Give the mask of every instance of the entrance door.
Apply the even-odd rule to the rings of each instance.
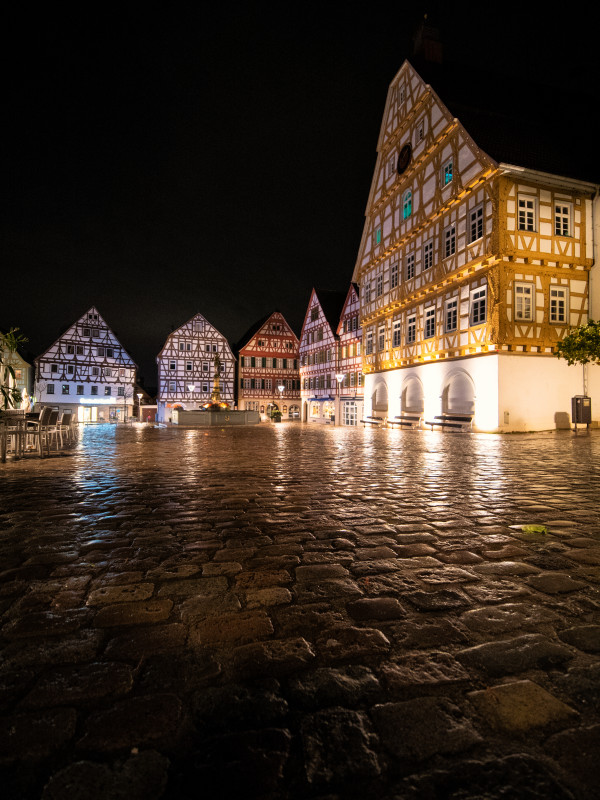
[[[345,402],[343,409],[343,425],[356,426],[357,424],[357,404],[354,402]]]

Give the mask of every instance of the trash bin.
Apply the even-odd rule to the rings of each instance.
[[[591,417],[591,398],[588,396],[574,396],[572,399],[572,422],[576,424],[590,424],[592,420]]]

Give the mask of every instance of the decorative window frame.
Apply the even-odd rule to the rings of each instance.
[[[406,264],[405,268],[406,274],[406,280],[409,280],[415,277],[415,253],[413,252],[406,255]]]
[[[519,231],[532,232],[537,232],[538,228],[538,200],[537,196],[523,193],[519,193],[517,197],[517,228]]]
[[[414,344],[416,341],[416,313],[413,313],[407,316],[406,341],[407,344]]]
[[[435,337],[436,333],[436,306],[430,306],[424,309],[424,339],[430,339]]]
[[[562,237],[573,237],[573,204],[567,201],[554,200],[554,235]]]
[[[532,322],[535,305],[535,285],[530,282],[515,282],[513,289],[513,314],[515,322]]]
[[[448,258],[452,256],[456,253],[456,224],[453,223],[444,229],[443,234],[444,258]]]
[[[390,265],[390,289],[397,288],[399,281],[399,263],[400,262],[396,261]]]
[[[483,237],[484,228],[483,211],[483,204],[480,204],[469,211],[469,236],[468,240],[469,244],[479,240]]]
[[[434,255],[434,244],[433,239],[430,239],[424,243],[422,255],[423,259],[423,272],[433,267]]]
[[[550,284],[549,295],[549,307],[548,311],[550,324],[555,325],[567,325],[569,316],[569,287],[555,284]]]
[[[458,330],[458,306],[459,300],[457,295],[446,300],[444,306],[444,329],[445,333],[451,333]]]
[[[473,327],[485,324],[487,320],[487,285],[484,285],[470,291],[470,313],[469,317],[471,326]]]

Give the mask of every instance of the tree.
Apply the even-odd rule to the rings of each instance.
[[[16,406],[21,402],[21,391],[15,386],[15,376],[14,369],[11,362],[12,356],[17,350],[19,346],[27,341],[26,337],[18,333],[19,328],[12,328],[6,333],[0,332],[0,410]]]
[[[556,351],[557,357],[565,359],[569,365],[577,364],[600,363],[600,322],[590,321],[586,324],[578,327],[574,329],[557,344]]]

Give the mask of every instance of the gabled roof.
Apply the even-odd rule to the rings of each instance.
[[[580,93],[575,85],[566,91],[555,86],[533,85],[529,79],[518,80],[511,76],[488,72],[480,65],[476,67],[448,62],[437,64],[417,59],[409,62],[425,82],[429,84],[444,104],[463,126],[479,148],[499,163],[505,163],[559,176],[600,183],[600,167],[595,152],[595,139],[600,112],[592,101]]]
[[[250,341],[268,321],[274,314],[279,314],[294,336],[298,339],[297,335],[282,313],[282,312],[276,309],[275,310],[264,316],[252,325],[235,344],[233,347],[234,353],[237,355],[241,349],[248,345]]]
[[[333,291],[313,288],[325,317],[333,333],[335,334],[339,321],[347,296],[347,292]]]

